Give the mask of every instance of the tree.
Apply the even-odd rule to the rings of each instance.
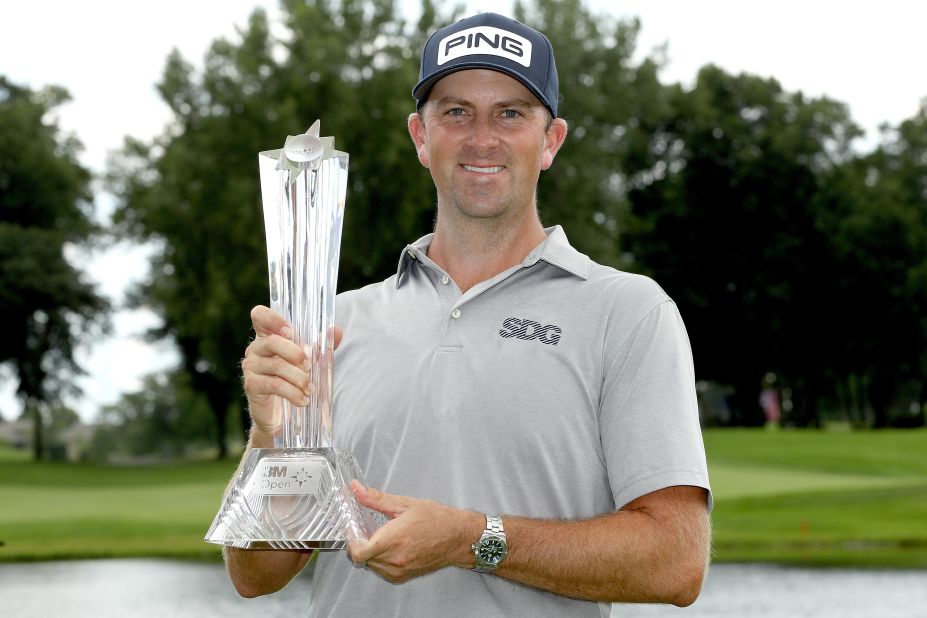
[[[426,1],[422,17],[414,28],[395,17],[392,1],[284,2],[290,36],[284,42],[271,37],[265,13],[256,10],[237,45],[221,39],[212,44],[201,76],[178,53],[171,54],[159,89],[176,119],[151,145],[128,140],[119,162],[110,167],[110,183],[123,202],[113,218],[123,234],[157,241],[151,278],[136,291],[135,302],[148,305],[164,317],[164,326],[155,336],[171,337],[178,345],[193,388],[205,396],[216,420],[219,457],[225,457],[226,420],[231,411],[242,415],[242,427],[249,426],[242,402],[238,362],[248,342],[250,307],[268,300],[266,256],[256,160],[258,151],[281,147],[285,136],[304,132],[316,117],[322,119],[322,135],[337,135],[337,146],[352,155],[339,287],[352,288],[395,267],[395,256],[432,217],[428,178],[415,164],[404,126],[411,104],[410,92],[396,84],[413,84],[418,67],[410,40],[420,40],[437,15]]]
[[[658,73],[663,61],[657,57],[646,57],[637,65],[632,60],[640,27],[639,21],[620,21],[608,14],[591,12],[578,0],[537,0],[531,7],[516,2],[516,18],[544,32],[555,44],[561,96],[559,112],[569,123],[569,135],[550,172],[542,174],[539,184],[539,204],[542,220],[563,225],[577,248],[599,262],[625,268],[633,267],[623,247],[622,236],[626,231],[628,204],[626,193],[628,170],[636,170],[649,145],[649,129],[663,120],[668,111],[668,89],[659,82]]]
[[[95,433],[90,451],[92,455],[104,459],[114,455],[135,456],[155,455],[165,457],[176,457],[216,443],[214,434],[216,427],[205,401],[191,389],[188,375],[182,371],[177,371],[164,375],[153,375],[145,378],[141,389],[133,393],[124,394],[118,403],[104,407],[101,416],[101,424]]]
[[[65,257],[66,246],[86,242],[96,230],[91,220],[90,174],[76,160],[81,146],[76,139],[62,135],[52,117],[53,110],[68,100],[67,91],[54,86],[35,92],[0,77],[0,319],[8,331],[0,340],[0,363],[10,363],[18,380],[17,393],[34,424],[34,453],[37,460],[43,456],[43,416],[46,406],[57,402],[62,393],[76,390],[72,377],[82,371],[74,359],[74,349],[82,335],[103,332],[108,305]]]
[[[927,269],[927,106],[925,102],[914,117],[884,131],[882,144],[874,151],[846,165],[840,178],[839,199],[831,200],[828,225],[841,272],[850,274],[841,278],[841,301],[848,310],[835,317],[836,329],[854,335],[844,343],[836,363],[843,399],[855,409],[860,423],[871,409],[873,426],[886,427],[892,423],[892,409],[906,385],[913,385],[909,403],[904,406],[904,416],[910,416],[911,403],[921,407],[927,399]]]
[[[843,104],[825,98],[808,100],[800,93],[786,93],[775,80],[748,75],[733,76],[714,66],[703,67],[692,90],[675,89],[671,99],[671,112],[649,129],[649,153],[629,173],[633,228],[627,239],[636,260],[655,276],[679,304],[687,322],[700,377],[734,385],[735,423],[762,424],[757,398],[763,376],[771,371],[793,390],[796,403],[789,421],[802,425],[819,423],[817,404],[830,388],[831,374],[846,335],[832,328],[833,316],[840,315],[835,276],[841,272],[834,255],[825,216],[833,201],[842,199],[833,180],[845,163],[853,159],[850,143],[859,133]]]

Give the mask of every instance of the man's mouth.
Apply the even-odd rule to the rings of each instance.
[[[467,171],[479,173],[489,174],[493,174],[501,172],[505,169],[503,166],[498,166],[484,167],[468,165],[464,164],[463,166]]]

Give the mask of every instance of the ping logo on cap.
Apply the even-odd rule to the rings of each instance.
[[[480,26],[459,31],[447,36],[440,41],[438,47],[437,65],[440,66],[452,60],[465,56],[478,54],[499,56],[518,63],[526,67],[530,67],[531,61],[532,44],[528,39],[506,30],[487,26]]]

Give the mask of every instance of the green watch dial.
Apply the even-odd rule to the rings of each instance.
[[[506,556],[508,552],[506,544],[502,539],[490,537],[482,540],[478,549],[480,560],[489,565],[498,565]]]

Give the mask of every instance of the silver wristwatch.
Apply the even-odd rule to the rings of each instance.
[[[486,527],[478,541],[472,545],[475,562],[474,571],[480,573],[492,573],[508,555],[508,547],[501,517],[492,515],[486,515]]]

